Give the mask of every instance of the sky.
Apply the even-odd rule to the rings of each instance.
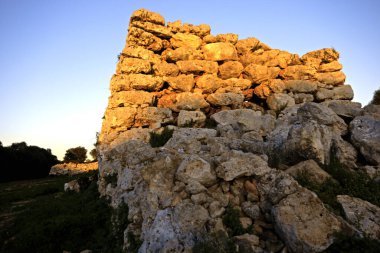
[[[204,23],[211,25],[211,34],[228,33],[236,33],[240,38],[255,37],[272,47],[302,55],[307,52],[333,46],[341,55],[340,61],[344,66],[343,70],[347,76],[346,83],[352,85],[355,94],[354,101],[361,102],[364,107],[371,99],[374,91],[380,88],[379,72],[380,46],[380,0],[237,0],[194,0],[190,1],[172,0],[33,0],[0,0],[0,140],[4,146],[24,141],[28,144],[50,149],[61,160],[67,149],[84,145],[90,152],[96,140],[96,133],[100,132],[102,119],[109,95],[109,81],[115,70],[118,55],[124,47],[130,17],[133,11],[142,8],[157,12],[164,16],[166,21],[181,20],[195,25]]]

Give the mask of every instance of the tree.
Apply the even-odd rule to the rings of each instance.
[[[3,182],[7,181],[16,180],[39,178],[48,176],[51,167],[58,163],[57,156],[52,155],[51,151],[35,146],[29,146],[24,142],[19,143],[14,143],[10,146],[2,147],[1,145],[0,152],[0,181]]]
[[[380,89],[379,89],[375,91],[374,94],[372,101],[371,100],[370,104],[379,105],[380,105]]]
[[[97,161],[97,151],[95,147],[94,150],[93,148],[90,152],[91,157],[92,155],[93,161]]]
[[[87,156],[87,150],[83,147],[79,146],[77,147],[68,149],[65,154],[64,158],[64,162],[69,162],[82,163],[86,160]]]

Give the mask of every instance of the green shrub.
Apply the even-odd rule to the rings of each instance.
[[[198,240],[196,242],[193,248],[193,253],[211,253],[209,252],[218,253],[233,253],[237,252],[234,244],[231,238],[228,237],[222,232],[215,234],[208,234],[204,235]]]
[[[247,233],[252,232],[252,227],[248,227],[247,229],[244,229],[240,221],[239,216],[240,218],[240,213],[238,209],[234,209],[233,207],[229,205],[226,209],[225,213],[223,217],[223,223],[226,227],[230,237],[240,235]]]
[[[172,137],[174,130],[167,127],[165,127],[161,133],[150,132],[150,145],[153,147],[160,147],[165,145],[168,140]]]
[[[371,100],[370,104],[379,105],[380,105],[380,89],[379,89],[375,91],[373,97],[372,102]]]

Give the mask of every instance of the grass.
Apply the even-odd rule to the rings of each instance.
[[[79,176],[79,181],[82,187],[88,187],[79,193],[71,192],[63,192],[63,183],[75,178],[65,176],[31,181],[9,183],[0,185],[0,197],[2,210],[16,201],[29,201],[19,210],[13,213],[13,221],[0,230],[0,252],[7,253],[37,252],[41,253],[60,252],[64,250],[79,252],[86,249],[90,249],[94,252],[122,252],[122,238],[116,236],[127,227],[126,218],[128,214],[125,208],[113,210],[108,204],[106,200],[99,198],[96,181],[90,182]],[[113,230],[112,215],[119,221],[117,230]]]

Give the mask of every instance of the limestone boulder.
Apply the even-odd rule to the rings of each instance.
[[[109,130],[112,129],[127,129],[134,125],[135,119],[136,113],[137,115],[137,110],[136,108],[128,107],[116,107],[118,108],[107,109],[105,115],[105,119],[103,122],[103,128],[105,128]]]
[[[318,83],[313,81],[305,80],[289,80],[285,82],[286,89],[291,92],[298,93],[312,93],[316,91],[318,87]]]
[[[197,74],[203,73],[208,74],[217,74],[218,70],[218,65],[216,62],[203,60],[190,60],[186,61],[177,61],[176,63],[180,69],[181,73],[188,74],[192,74],[190,73]]]
[[[145,60],[136,58],[129,58],[121,57],[120,60],[117,65],[116,69],[116,73],[119,74],[127,74],[150,73],[151,69],[151,64],[149,60]]]
[[[346,195],[338,195],[337,200],[341,205],[343,209],[345,217],[348,221],[348,222],[354,226],[359,230],[366,236],[375,240],[380,240],[380,207],[379,207],[361,199],[353,197]]]
[[[347,168],[353,169],[357,169],[357,167],[358,167],[356,163],[358,158],[358,153],[354,146],[352,145],[348,142],[344,140],[339,136],[340,137],[335,137],[333,140],[332,151],[335,157],[339,162],[342,165]]]
[[[135,127],[149,126],[156,127],[160,127],[162,123],[163,124],[171,123],[174,119],[173,120],[172,112],[171,110],[167,108],[147,107],[146,108],[142,108],[138,110],[135,116],[135,124],[134,122]]]
[[[160,38],[156,36],[151,33],[147,32],[142,29],[135,27],[130,27],[127,39],[127,44],[130,46],[140,46],[146,49],[151,50],[155,52],[160,51],[163,47],[163,42]]]
[[[274,93],[267,97],[266,102],[268,106],[270,109],[278,112],[281,111],[286,108],[295,105],[295,101],[294,98],[293,98],[287,94],[281,93]]]
[[[156,36],[160,38],[167,39],[171,38],[173,35],[173,34],[170,28],[150,22],[142,21],[134,21],[130,23],[130,26],[136,27],[144,30],[155,35]]]
[[[315,75],[316,79],[320,82],[328,85],[332,85],[337,86],[335,85],[340,85],[344,84],[346,77],[344,73],[340,71],[335,71],[337,72],[330,72],[318,73]]]
[[[292,97],[294,98],[296,104],[300,104],[309,102],[313,102],[314,101],[314,97],[313,94],[301,93],[296,93],[295,95],[294,93]]]
[[[152,63],[157,63],[161,61],[161,59],[160,55],[156,54],[152,51],[140,46],[136,46],[132,47],[128,45],[126,45],[123,50],[121,54],[125,57],[132,58],[144,59],[142,60],[148,60]]]
[[[259,84],[267,80],[274,79],[277,77],[280,72],[280,68],[276,67],[270,67],[254,64],[250,64],[244,69],[244,73],[248,79],[255,83]]]
[[[238,40],[238,35],[236,34],[231,33],[227,33],[225,34],[217,34],[216,36],[210,35],[205,36],[203,39],[204,42],[207,43],[225,42],[227,43],[236,44]]]
[[[124,107],[134,105],[153,105],[155,98],[154,94],[144,91],[137,91],[132,90],[128,91],[124,91],[116,92],[109,98],[109,102],[108,106],[109,108]]]
[[[332,48],[326,48],[322,49],[309,52],[302,56],[301,60],[305,61],[309,58],[313,58],[320,59],[321,62],[326,63],[330,63],[338,60],[339,58],[339,52]]]
[[[234,45],[230,43],[220,42],[216,42],[218,43],[214,43],[206,44],[202,49],[203,53],[206,60],[215,61],[216,61],[237,60],[238,58],[236,49]]]
[[[319,72],[334,72],[342,70],[343,66],[337,61],[331,61],[333,62],[322,64],[320,65],[318,69]]]
[[[74,163],[68,162],[70,163],[63,163],[57,164],[51,167],[49,174],[50,175],[74,175],[84,173],[98,169],[98,164],[97,162],[87,163]]]
[[[360,115],[362,111],[361,107],[362,107],[360,103],[346,100],[329,100],[331,101],[326,101],[322,103],[324,105],[328,107],[334,111],[337,115],[344,119],[352,119]]]
[[[221,111],[212,115],[211,118],[220,125],[228,125],[232,126],[236,129],[239,129],[244,132],[254,131],[258,133],[260,136],[264,136],[268,133],[274,128],[275,124],[275,118],[271,115],[267,114],[265,115],[261,115],[261,112],[257,112],[249,109],[237,109],[235,110]]]
[[[255,155],[251,153],[245,153],[238,151],[233,150],[231,152],[223,154],[220,158],[219,164],[215,170],[218,177],[223,179],[226,181],[231,181],[237,178],[244,176],[261,176],[267,173],[270,169],[265,161],[259,156]]]
[[[261,53],[253,52],[248,52],[241,56],[240,59],[245,66],[246,66],[252,63],[255,64],[262,65],[270,67],[279,67],[283,69],[290,65],[294,65],[301,64],[300,60],[298,55],[287,53],[289,52],[279,50],[277,49],[273,49],[275,50],[271,50],[260,52]]]
[[[164,61],[161,62],[153,65],[153,70],[155,75],[158,76],[177,76],[179,72],[179,69],[177,65],[172,63],[168,63]]]
[[[224,86],[230,87],[234,87],[238,88],[243,91],[248,89],[250,88],[252,84],[250,80],[241,78],[231,78],[223,81]]]
[[[176,178],[182,182],[187,184],[191,181],[196,181],[205,186],[208,187],[216,183],[216,176],[214,171],[209,163],[203,159],[196,155],[190,155],[184,159],[178,168],[176,174]]]
[[[128,85],[132,88],[136,90],[156,91],[160,90],[163,86],[163,81],[162,77],[155,76],[151,75],[135,74],[130,74],[126,79],[127,86]]]
[[[218,106],[238,105],[241,104],[244,100],[244,96],[243,94],[231,93],[213,93],[207,97],[207,103],[208,101],[211,105]]]
[[[204,126],[206,120],[206,116],[203,112],[199,111],[191,111],[181,110],[179,113],[177,120],[177,122],[178,126],[182,127],[187,126],[196,127],[200,127]]]
[[[263,99],[265,99],[273,93],[282,93],[285,89],[285,82],[279,79],[271,79],[261,83],[261,84],[255,87],[254,91],[255,95]]]
[[[329,174],[322,169],[320,167],[314,160],[306,160],[288,168],[285,172],[291,175],[295,178],[296,178],[301,175],[305,175],[309,177],[314,182],[321,184],[331,177]]]
[[[280,76],[287,80],[313,80],[317,74],[316,70],[313,67],[305,65],[292,65],[284,69],[280,72]]]
[[[177,20],[173,22],[168,22],[167,25],[172,31],[176,33],[180,32],[183,33],[187,33],[194,34],[200,37],[203,37],[209,35],[211,30],[210,26],[206,24],[195,25],[186,23],[182,23],[182,21],[181,20]]]
[[[334,233],[341,231],[341,223],[338,218],[329,212],[315,194],[305,188],[301,190],[289,195],[272,208],[272,215],[274,219],[275,229],[277,233],[285,243],[292,251],[297,253],[306,252],[320,252],[328,248],[334,242]]]
[[[315,96],[318,101],[322,101],[330,99],[333,100],[352,100],[354,95],[352,88],[350,85],[341,85],[343,86],[339,86],[332,88],[334,89],[328,89],[322,88],[318,89],[318,91]]]
[[[177,94],[176,99],[175,106],[176,110],[189,110],[194,111],[192,110],[197,110],[209,107],[209,103],[207,103],[202,94],[193,93],[189,92],[185,92]]]
[[[216,91],[218,89],[222,87],[223,87],[223,80],[219,78],[214,74],[205,74],[197,78],[196,85],[196,87],[202,89],[203,92],[206,93],[212,93]]]
[[[64,191],[67,192],[73,191],[78,192],[80,192],[80,185],[78,181],[79,180],[73,180],[71,181],[70,181],[64,184]]]
[[[238,61],[228,61],[219,66],[219,77],[223,79],[236,78],[240,77],[241,74],[244,68],[242,64]]]
[[[296,114],[301,118],[303,122],[307,122],[313,120],[322,125],[325,125],[329,127],[334,131],[342,135],[347,134],[347,125],[342,118],[339,117],[334,111],[327,107],[321,104],[310,102],[312,103],[306,103],[299,108]]]
[[[262,44],[258,39],[254,38],[250,38],[239,40],[236,44],[236,48],[239,55],[243,55],[246,53],[251,51],[252,52],[262,48]]]
[[[153,23],[160,25],[165,25],[165,20],[163,16],[158,13],[146,10],[142,8],[132,13],[131,19],[130,17],[131,22],[136,21],[145,21]]]
[[[349,126],[351,137],[351,142],[360,152],[369,163],[375,165],[380,165],[380,119],[377,120],[370,116],[364,115],[366,116],[359,116],[354,118],[351,122]]]
[[[193,88],[195,83],[194,80],[194,76],[193,74],[185,75],[186,74],[182,74],[174,77],[167,77],[163,79],[169,84],[169,86],[175,90],[177,90],[186,92],[190,92]]]
[[[162,54],[163,59],[164,59],[168,62],[173,62],[191,60],[204,60],[203,54],[201,50],[198,50],[193,47],[186,46],[184,47],[180,47],[173,50],[174,49],[169,49],[165,50]]]
[[[195,49],[199,49],[201,47],[202,43],[202,39],[199,37],[193,34],[177,33],[175,34],[174,34],[170,40],[171,45],[175,48],[184,47],[190,47]]]

